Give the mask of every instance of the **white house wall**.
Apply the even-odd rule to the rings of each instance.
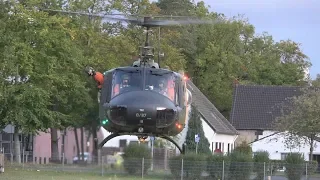
[[[281,160],[281,154],[284,153],[296,152],[303,153],[304,155],[305,160],[308,161],[309,159],[309,151],[310,147],[307,145],[303,145],[303,147],[292,149],[285,148],[284,139],[281,135],[274,135],[270,137],[267,137],[268,136],[274,134],[274,131],[265,131],[264,130],[263,135],[259,135],[258,139],[260,139],[264,137],[268,138],[255,142],[252,144],[252,148],[253,152],[260,151],[258,150],[268,151],[269,153],[270,159],[277,160]],[[316,143],[313,154],[319,154],[320,156],[320,143]]]
[[[127,140],[127,145],[129,145],[130,141],[138,141],[138,140],[137,136],[133,135],[121,135],[123,136],[119,136],[112,139],[107,142],[104,146],[105,147],[120,147],[120,143],[119,145],[120,140],[124,139]],[[103,134],[104,137],[106,137],[110,135],[111,133],[106,130],[103,128],[101,128],[101,130]],[[145,140],[148,141],[150,140],[149,137]]]
[[[215,133],[215,132],[206,122],[203,118],[201,118],[203,129],[205,136],[208,140],[210,144],[210,149],[213,153],[215,149],[219,149],[224,153],[228,153],[228,149],[230,152],[233,148],[234,150],[234,143],[237,137],[236,135],[230,135]]]

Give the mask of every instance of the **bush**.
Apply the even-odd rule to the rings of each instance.
[[[172,174],[175,178],[179,178],[181,175],[181,168],[183,155],[178,155],[180,156],[174,156],[169,159],[169,167]]]
[[[235,146],[234,152],[238,152],[250,155],[252,155],[252,149],[250,145],[247,145],[249,144],[245,141],[242,141],[242,143],[236,147]]]
[[[305,171],[305,163],[303,155],[299,153],[291,153],[289,154],[288,154],[285,160],[285,165],[286,169],[285,172],[288,179],[289,180],[300,180],[303,175],[303,174]]]
[[[130,144],[124,149],[123,162],[123,166],[126,171],[130,174],[131,174],[141,173],[142,167],[142,163],[144,157],[144,172],[145,174],[150,167],[151,163],[151,153],[150,149],[146,146],[141,144]]]
[[[224,156],[221,154],[216,154],[218,155],[209,156],[207,164],[207,172],[209,173],[213,180],[217,180],[222,179],[222,174],[224,173],[224,177],[226,177],[228,176],[228,172],[230,167],[230,162],[228,156]],[[224,169],[224,172],[223,171]]]
[[[307,173],[310,174],[316,173],[318,166],[318,162],[317,161],[313,161],[311,162],[306,162],[307,164]]]
[[[254,166],[253,171],[258,174],[257,175],[255,179],[258,180],[264,180],[264,174],[265,170],[267,170],[269,162],[269,153],[266,151],[259,151],[257,152],[256,152],[253,158],[254,164]]]
[[[197,179],[201,179],[201,175],[202,173],[205,169],[207,164],[206,159],[207,159],[207,155],[201,154],[189,153],[187,154],[174,157],[169,160],[169,166],[172,173],[175,178],[181,178],[181,172],[182,158],[183,160],[183,168],[184,176],[186,176],[187,177],[183,179],[193,179],[191,180]]]
[[[269,160],[269,170],[270,174],[274,174],[277,170],[282,169],[284,166],[284,161],[282,160]]]
[[[228,179],[233,180],[249,180],[252,170],[252,164],[253,166],[252,159],[252,155],[238,151],[234,151],[229,155],[230,161],[230,165]]]

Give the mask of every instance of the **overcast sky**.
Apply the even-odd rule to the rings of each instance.
[[[256,27],[256,32],[259,33],[266,31],[273,36],[276,41],[290,39],[302,44],[303,52],[308,55],[313,65],[310,70],[311,77],[315,78],[317,73],[320,73],[320,45],[317,43],[320,43],[320,0],[203,0],[206,4],[211,6],[210,10],[216,12],[223,13],[227,16],[233,16],[239,14],[243,14],[248,18],[250,23]]]

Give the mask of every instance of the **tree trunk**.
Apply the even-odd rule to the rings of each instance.
[[[93,157],[97,158],[98,156],[98,144],[97,129],[97,125],[95,121],[93,121],[92,126],[91,132],[93,137],[93,149],[92,151]]]
[[[15,160],[19,165],[21,162],[21,151],[20,146],[19,133],[19,129],[16,125],[14,128],[14,150]]]
[[[58,141],[58,133],[56,128],[52,128],[50,129],[51,135],[51,162],[56,162],[58,163],[60,161],[59,156]]]
[[[92,132],[90,131],[88,131],[88,136],[86,138],[86,152],[89,152],[90,151],[89,147],[87,143],[89,143],[91,135]]]
[[[83,127],[80,128],[81,134],[80,133],[81,137],[81,141],[80,139],[81,145],[81,154],[82,152],[81,156],[81,160],[84,161],[84,134]]]
[[[78,136],[77,132],[77,128],[74,128],[75,139],[76,143],[77,155],[79,161],[80,159],[80,150]]]
[[[65,155],[65,138],[67,129],[65,127],[62,137],[61,152],[61,158],[62,156],[64,160],[65,158],[64,159]]]
[[[55,162],[58,163],[60,161],[59,156],[58,138],[58,133],[56,128],[50,128],[51,140],[51,162]],[[54,98],[54,103],[55,103],[52,108],[54,112],[55,111],[58,111],[58,102],[57,98]]]
[[[314,143],[314,139],[313,136],[310,140],[310,153],[309,151],[310,156],[309,161],[312,162],[313,160],[313,155]]]

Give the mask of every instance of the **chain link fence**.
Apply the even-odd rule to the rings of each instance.
[[[29,159],[25,157],[21,164],[16,163],[11,159],[5,158],[7,159],[0,162],[4,162],[6,169],[25,170],[30,171],[55,172],[88,173],[100,176],[110,177],[116,175],[126,175],[130,177],[141,178],[164,179],[177,179],[181,180],[194,179],[230,180],[282,180],[313,180],[320,179],[320,175],[316,171],[317,167],[308,167],[310,163],[298,164],[286,164],[276,165],[270,162],[266,163],[242,162],[229,162],[225,161],[219,162],[197,161],[180,159],[178,160],[163,159],[159,160],[152,159],[136,158],[125,159],[120,155],[113,156],[101,156],[100,158],[94,157],[84,159],[84,161],[78,161],[76,157],[71,161],[63,158],[59,161],[50,162],[50,159],[42,158],[37,158]]]

